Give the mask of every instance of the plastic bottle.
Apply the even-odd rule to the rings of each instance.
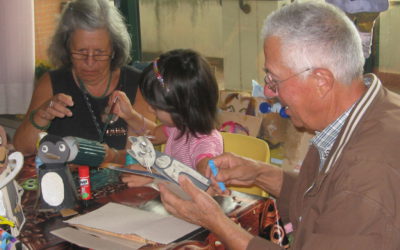
[[[285,107],[282,107],[280,103],[275,103],[272,105],[267,102],[263,102],[259,105],[259,109],[260,113],[264,114],[269,113],[279,113],[279,115],[283,118],[289,118],[289,115],[286,114]]]
[[[89,200],[93,199],[92,198],[90,181],[89,166],[85,165],[81,165],[78,170],[79,174],[80,184],[80,191],[82,202],[84,207],[87,207],[89,204]]]

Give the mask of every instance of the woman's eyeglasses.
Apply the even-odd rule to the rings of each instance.
[[[73,59],[80,60],[86,60],[90,57],[91,57],[96,61],[106,61],[114,57],[114,53],[110,55],[100,54],[91,54],[93,55],[82,53],[78,53],[74,52],[70,54]]]
[[[265,74],[264,81],[265,85],[272,91],[275,93],[277,93],[278,88],[279,84],[299,75],[312,69],[313,68],[308,68],[304,70],[289,77],[283,80],[279,80],[273,79],[271,72],[270,72],[266,69],[264,69]]]

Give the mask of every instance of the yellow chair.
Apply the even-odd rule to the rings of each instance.
[[[264,141],[258,138],[241,134],[238,134],[226,132],[221,132],[223,139],[224,148],[224,152],[231,152],[241,156],[247,157],[252,159],[269,163],[270,161],[270,152],[268,144]],[[241,192],[267,197],[269,195],[260,188],[256,186],[250,187],[237,187],[231,186],[230,189],[235,190]]]

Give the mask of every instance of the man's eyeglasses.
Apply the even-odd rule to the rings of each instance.
[[[265,74],[264,81],[265,85],[272,91],[275,93],[277,93],[278,88],[279,84],[299,75],[312,69],[310,68],[308,68],[304,70],[289,77],[285,79],[281,80],[275,80],[270,72],[266,69],[264,69]]]
[[[78,53],[74,52],[70,54],[73,59],[80,60],[87,60],[90,56],[96,61],[106,61],[110,59],[111,58],[113,58],[114,54],[109,55],[99,54],[93,54],[93,55],[82,53]]]

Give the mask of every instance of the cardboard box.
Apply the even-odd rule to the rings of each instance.
[[[239,113],[247,115],[255,116],[255,109],[256,101],[254,97],[251,97],[249,93],[245,92],[233,91],[225,90],[221,90],[220,93],[219,104],[219,108],[224,111],[231,112]]]
[[[260,131],[262,120],[260,117],[253,116],[247,115],[240,113],[234,112],[220,111],[218,115],[218,121],[219,125],[218,126],[221,131],[244,134],[252,136],[257,137]]]
[[[287,130],[289,123],[290,125],[290,121],[289,119],[280,117],[279,114],[275,113],[269,113],[262,116],[262,122],[259,137],[267,141],[269,144],[271,148],[277,147],[285,141],[287,136]]]
[[[273,157],[278,156],[282,159],[271,159],[273,163],[280,165],[286,170],[294,171],[298,171],[308,150],[310,139],[315,135],[308,132],[302,131],[295,128],[288,118],[282,118],[275,107],[272,112],[266,113],[259,107],[266,102],[272,106],[277,100],[257,97],[252,97],[250,93],[237,91],[222,90],[220,93],[220,107],[223,111],[220,112],[219,119],[220,127],[225,123],[233,122],[240,125],[245,129],[240,129],[240,126],[226,124],[222,131],[227,131],[246,134],[246,129],[249,135],[263,139],[268,142]]]
[[[284,170],[295,171],[299,171],[306,154],[310,145],[310,140],[315,135],[306,131],[302,131],[294,127],[292,123],[289,123],[287,129],[287,135],[284,144],[284,157],[282,167]]]

